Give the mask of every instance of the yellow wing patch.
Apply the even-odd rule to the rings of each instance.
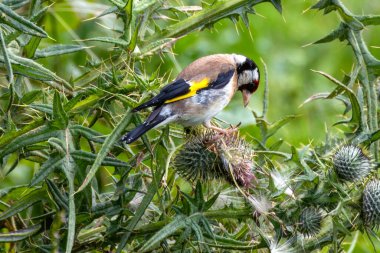
[[[190,86],[189,91],[188,93],[171,99],[165,101],[165,105],[167,103],[170,103],[187,98],[194,96],[198,90],[208,87],[209,83],[209,79],[207,78],[205,78],[198,82],[189,82]]]

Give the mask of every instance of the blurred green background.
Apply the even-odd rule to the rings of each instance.
[[[251,110],[261,113],[264,87],[264,75],[263,60],[267,66],[269,86],[269,108],[268,121],[273,122],[287,115],[298,115],[298,117],[279,131],[276,137],[284,139],[286,143],[299,147],[311,143],[317,144],[324,140],[326,131],[340,132],[338,128],[331,125],[342,119],[343,103],[331,100],[313,102],[299,107],[308,97],[316,93],[331,91],[336,87],[326,79],[312,72],[311,69],[324,71],[341,80],[345,73],[349,73],[354,63],[354,57],[350,48],[338,41],[326,44],[310,45],[335,29],[339,23],[339,18],[334,12],[327,15],[308,9],[318,1],[305,1],[283,1],[283,14],[279,14],[270,3],[262,3],[255,7],[256,15],[249,15],[250,25],[248,30],[241,21],[235,23],[227,19],[218,22],[213,28],[194,32],[178,40],[174,45],[171,53],[164,53],[153,55],[145,62],[143,71],[149,76],[159,67],[160,75],[172,79],[188,64],[201,56],[217,53],[236,53],[245,55],[255,60],[261,68],[262,80],[259,90],[253,97],[248,108],[243,108],[241,95],[237,94],[232,102],[218,117],[231,124],[242,122],[242,130],[248,135],[254,135],[258,132]],[[95,20],[91,19],[109,7],[109,1],[69,0],[67,1],[57,1],[51,8],[43,24],[51,39],[44,39],[41,45],[81,43],[90,46],[86,51],[70,55],[40,60],[42,64],[67,80],[77,77],[82,73],[85,65],[101,61],[109,56],[109,44],[84,41],[88,38],[116,34],[112,29],[120,29],[120,23],[112,14]],[[27,161],[5,177],[0,178],[2,187],[30,182],[34,169]],[[344,0],[344,4],[353,12],[359,14],[380,14],[380,1]],[[364,34],[370,50],[376,57],[380,59],[380,27],[370,27]],[[369,252],[373,249],[367,238],[362,237],[353,252]],[[185,1],[187,5],[199,5],[201,1]],[[182,5],[181,1],[172,1]],[[287,150],[288,146],[282,148]]]

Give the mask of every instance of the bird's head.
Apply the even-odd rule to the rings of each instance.
[[[254,61],[244,56],[240,55],[234,55],[234,59],[235,59],[238,77],[238,90],[242,91],[244,104],[245,108],[249,103],[250,97],[257,89],[259,85],[260,77],[259,69],[258,68]]]

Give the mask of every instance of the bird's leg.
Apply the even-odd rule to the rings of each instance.
[[[233,134],[237,131],[237,127],[233,127],[226,129],[225,129],[211,125],[212,124],[208,121],[209,122],[205,122],[204,125],[207,128],[211,129],[220,133],[224,135],[228,135]]]

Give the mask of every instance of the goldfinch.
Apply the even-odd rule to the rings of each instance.
[[[178,123],[186,127],[201,124],[207,127],[226,134],[226,130],[211,125],[210,120],[217,114],[228,104],[237,90],[242,91],[244,106],[248,105],[251,94],[255,92],[259,85],[260,75],[259,70],[255,62],[245,56],[234,54],[216,54],[200,58],[188,65],[178,76],[175,80],[164,87],[155,97],[133,109],[132,112],[136,112],[148,107],[154,107],[153,111],[148,117],[145,122],[126,134],[122,139],[128,144],[133,142],[149,130],[170,123]]]

